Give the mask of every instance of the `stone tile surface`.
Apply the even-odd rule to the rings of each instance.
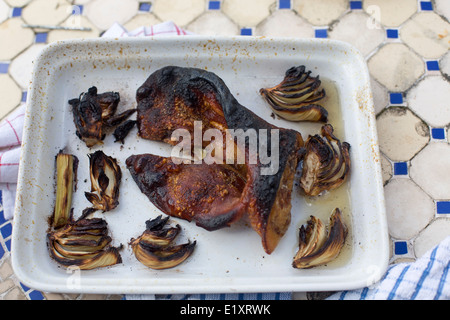
[[[88,28],[92,29],[88,31],[74,30],[52,30],[48,32],[48,37],[47,39],[48,43],[63,40],[71,39],[94,38],[99,36],[100,30],[91,22],[85,16],[77,15],[70,15],[64,22],[60,24],[62,26],[82,28]]]
[[[428,76],[423,79],[413,88],[410,91],[407,98],[410,108],[426,122],[431,126],[438,127],[442,127],[447,126],[450,122],[450,109],[448,103],[450,100],[450,83],[441,76]]]
[[[332,29],[329,33],[329,38],[344,41],[349,43],[356,47],[364,56],[366,56],[377,48],[385,39],[385,33],[383,29],[379,28],[370,28],[367,24],[369,16],[362,11],[353,11],[340,18],[340,19],[337,23],[333,25]]]
[[[1,47],[3,48],[0,51],[0,61],[7,61],[12,59],[21,52],[33,43],[35,35],[33,31],[22,27],[23,21],[21,18],[12,18],[7,20],[0,24],[0,43],[9,44]]]
[[[302,18],[297,15],[294,11],[288,10],[277,10],[269,17],[261,23],[255,28],[255,36],[282,37],[310,38],[314,37],[314,30],[312,26]]]
[[[25,22],[29,24],[40,25],[57,25],[66,19],[70,15],[72,11],[72,7],[70,3],[65,0],[34,0],[22,10],[22,16]]]
[[[107,29],[116,22],[122,24],[126,23],[129,20],[135,15],[137,14],[139,2],[135,0],[93,0],[85,5],[84,6],[84,13],[88,18],[98,29],[103,30]]]
[[[11,8],[9,7],[7,3],[6,3],[2,0],[0,0],[0,23],[1,23],[7,19],[9,18]]]
[[[232,36],[239,35],[240,31],[236,24],[232,22],[230,18],[221,11],[212,10],[204,13],[187,26],[186,29],[196,34],[203,35],[226,36]]]
[[[346,0],[293,0],[293,8],[296,12],[307,20],[307,21],[316,26],[324,26],[329,24],[340,17],[349,7],[349,2]]]
[[[434,204],[433,200],[419,187],[415,183],[409,179],[392,179],[385,187],[386,212],[388,224],[389,232],[391,236],[397,239],[409,239],[417,235],[421,230],[427,226],[434,216],[433,212]]]
[[[371,74],[375,79],[386,87],[389,91],[396,92],[406,91],[408,89],[424,74],[425,70],[423,59],[402,43],[389,43],[381,47],[373,56],[369,58],[368,63],[369,70]]]
[[[416,52],[423,57],[427,59],[439,58],[450,49],[450,24],[434,12],[420,12],[404,24],[400,30],[400,36],[403,41]]]
[[[363,0],[363,6],[364,10],[370,14],[373,18],[380,22],[383,26],[390,27],[398,27],[416,13],[418,8],[417,6],[418,0],[394,0],[396,1],[388,0]]]
[[[154,0],[153,3],[152,11],[157,17],[163,21],[167,21],[170,20],[177,24],[181,27],[185,26],[202,14],[206,7],[205,1],[201,0]]]
[[[23,91],[27,91],[30,84],[33,69],[34,61],[45,46],[45,44],[33,44],[22,53],[15,58],[10,65],[9,70],[10,74]]]
[[[2,101],[0,105],[0,118],[4,117],[18,106],[21,100],[22,95],[22,91],[10,76],[6,74],[0,74],[0,96],[2,97]]]
[[[414,249],[416,257],[418,258],[424,255],[427,251],[431,249],[441,241],[450,235],[450,219],[446,218],[438,218],[430,223],[424,230],[422,230],[415,240],[414,245]]]
[[[261,22],[270,15],[271,11],[275,9],[276,4],[276,0],[249,0],[245,1],[237,0],[228,0],[222,2],[222,11],[227,15],[240,27],[254,27]]]
[[[434,199],[450,199],[450,145],[446,143],[434,142],[426,146],[411,162],[410,174],[412,179],[426,192]]]
[[[408,161],[418,153],[428,143],[430,136],[428,126],[419,118],[412,113],[409,109],[402,107],[390,107],[380,114],[377,119],[377,127],[380,149],[390,160],[397,161]]]

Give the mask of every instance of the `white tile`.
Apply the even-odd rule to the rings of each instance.
[[[364,56],[366,56],[377,48],[385,39],[385,34],[384,29],[370,28],[367,23],[369,16],[361,11],[354,11],[348,14],[347,14],[340,19],[340,21],[333,25],[332,29],[329,33],[329,38],[344,41],[349,43],[356,47]]]
[[[414,245],[414,251],[417,258],[419,258],[424,255],[427,251],[431,249],[438,244],[448,236],[450,236],[450,220],[446,219],[437,219],[428,226],[423,230],[415,240]]]
[[[441,57],[444,54],[450,49],[450,24],[444,20],[438,15],[433,12],[420,12],[404,24],[400,30],[399,35],[402,40],[405,43],[423,57],[429,59],[433,59]]]
[[[199,35],[224,36],[228,36],[239,35],[240,30],[236,24],[227,16],[223,13],[215,10],[211,10],[206,12],[196,19],[186,27],[187,30]]]
[[[23,28],[22,26],[24,22],[21,18],[11,18],[0,24],[0,43],[9,45],[2,45],[2,49],[0,51],[0,61],[7,61],[12,59],[21,52],[33,43],[35,37],[34,33],[31,29]]]
[[[23,91],[27,90],[30,84],[33,69],[34,61],[38,55],[45,46],[45,44],[34,44],[31,46],[18,56],[11,62],[9,69],[9,73],[13,78],[19,85]]]
[[[240,27],[254,27],[265,19],[270,15],[271,11],[275,9],[276,5],[276,0],[248,0],[244,1],[240,0],[227,0],[222,2],[222,11],[236,23]]]
[[[112,26],[116,22],[120,24],[124,24],[137,14],[139,5],[138,1],[134,0],[94,0],[84,5],[83,14],[88,17],[91,22],[100,30],[105,30]]]
[[[293,11],[289,10],[278,10],[269,17],[261,23],[255,28],[255,35],[259,36],[280,37],[310,38],[314,37],[314,30],[311,24],[299,16]]]
[[[363,3],[363,9],[369,14],[377,21],[381,23],[383,26],[392,27],[397,27],[406,21],[413,15],[417,12],[417,0],[364,0]]]
[[[425,70],[423,59],[416,54],[405,45],[400,43],[389,43],[381,47],[374,55],[369,58],[368,63],[369,71],[373,77],[387,88],[390,92],[402,92],[408,89],[424,74]]]
[[[8,18],[10,14],[11,8],[2,0],[0,0],[0,23],[1,23],[7,19],[9,19]]]
[[[433,210],[434,206],[434,201],[413,182],[409,179],[392,179],[385,187],[386,212],[388,224],[389,234],[396,239],[410,239],[419,233],[423,228],[427,226],[434,216]]]
[[[380,149],[390,160],[398,162],[408,161],[418,153],[428,142],[430,138],[429,129],[424,122],[405,107],[390,107],[381,113],[377,119],[377,127]]]
[[[325,26],[329,24],[333,21],[339,18],[349,7],[348,0],[293,0],[293,9],[300,15],[313,25],[320,26]]]
[[[450,199],[450,145],[446,143],[433,142],[427,146],[411,161],[410,172],[411,179],[412,179],[426,192],[435,199]]]
[[[428,76],[423,79],[414,87],[410,91],[407,96],[408,104],[413,111],[432,127],[444,127],[450,123],[450,110],[449,106],[450,96],[450,84],[441,76]]]
[[[202,0],[154,0],[152,7],[152,11],[157,17],[163,21],[172,21],[179,26],[182,27],[186,26],[188,24],[203,13],[206,7],[206,1]]]

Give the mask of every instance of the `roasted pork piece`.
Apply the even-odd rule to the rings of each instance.
[[[232,166],[217,164],[176,164],[169,158],[148,154],[132,155],[126,160],[126,164],[138,186],[160,210],[169,215],[191,221],[195,221],[197,225],[211,231],[229,225],[240,218],[245,210],[241,198],[242,192],[245,186],[245,180]]]
[[[229,161],[229,153],[227,153],[227,163],[234,169],[229,171],[225,166],[212,166],[206,169],[206,165],[192,164],[184,166],[180,174],[178,170],[171,171],[162,166],[153,166],[153,171],[148,169],[149,156],[133,156],[126,160],[128,168],[143,193],[166,214],[180,217],[180,213],[168,204],[170,197],[165,193],[160,193],[155,180],[165,176],[162,181],[172,180],[173,192],[178,192],[175,198],[186,203],[195,188],[195,181],[204,184],[202,197],[213,202],[195,201],[186,215],[202,225],[216,229],[227,226],[242,214],[230,209],[235,207],[247,214],[254,230],[261,236],[264,249],[267,253],[271,254],[290,225],[291,195],[294,176],[298,161],[298,151],[303,145],[302,136],[296,131],[276,127],[256,115],[237,101],[221,78],[215,74],[201,69],[168,66],[154,72],[136,92],[138,133],[142,138],[164,142],[175,145],[179,142],[171,138],[175,129],[185,129],[193,138],[195,121],[202,121],[202,134],[209,129],[218,129],[226,140],[227,131],[232,130],[254,131],[259,133],[262,129],[267,135],[257,135],[257,151],[262,144],[271,150],[275,135],[278,146],[270,156],[277,157],[278,170],[267,175],[267,164],[259,157],[254,161],[250,161],[255,155],[247,138],[244,146],[236,144],[234,149],[245,153],[245,161],[242,165],[237,161]],[[245,182],[245,186],[240,182],[234,185],[219,176],[225,172],[238,172]],[[216,188],[218,179],[230,193],[222,204],[222,208],[216,205],[222,202],[218,197]],[[175,178],[183,175],[195,177],[190,184],[178,186]],[[206,215],[207,207],[214,211]],[[183,172],[191,169],[192,173]]]

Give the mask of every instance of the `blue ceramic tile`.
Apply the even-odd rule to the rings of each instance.
[[[143,2],[139,4],[139,11],[142,11],[149,12],[151,8],[151,3],[145,2]]]
[[[0,242],[0,259],[4,256],[5,252],[5,250],[4,250],[2,245],[1,244]]]
[[[394,175],[407,175],[408,173],[407,163],[405,162],[397,162],[395,163],[394,164]]]
[[[350,1],[350,9],[354,10],[357,9],[362,9],[362,1]]]
[[[26,292],[30,290],[30,288],[22,283],[20,281],[20,286],[21,286],[24,292]]]
[[[315,38],[327,38],[327,29],[316,29],[315,32]]]
[[[407,241],[396,241],[394,244],[394,253],[397,255],[402,255],[408,253]]]
[[[0,228],[0,232],[3,238],[5,239],[12,235],[12,225],[11,223],[7,223]]]
[[[403,97],[402,93],[390,93],[390,103],[393,104],[402,104],[403,102]]]
[[[240,34],[244,36],[251,36],[252,34],[252,29],[250,28],[242,28]]]
[[[4,74],[8,73],[9,64],[7,63],[0,63],[0,74]]]
[[[397,39],[398,37],[398,30],[396,29],[387,29],[386,32],[387,38],[392,39]]]
[[[221,5],[220,1],[209,1],[208,5],[208,9],[211,10],[220,10],[220,5]]]
[[[32,300],[44,300],[44,297],[42,293],[38,291],[34,290],[32,291],[31,291],[28,295],[31,301]]]
[[[434,139],[445,139],[445,130],[442,128],[432,128],[431,130],[433,140]]]
[[[432,3],[429,1],[421,1],[420,3],[420,7],[422,11],[432,11],[433,9]]]
[[[21,102],[26,102],[27,96],[27,92],[25,91],[23,92],[22,93]]]
[[[5,216],[4,218],[4,213],[2,203],[2,192],[0,189],[0,225],[4,225],[2,224],[6,222]]]
[[[438,71],[439,69],[439,65],[438,61],[428,61],[426,62],[427,68],[427,70],[430,71]]]
[[[11,250],[11,239],[9,239],[9,240],[5,242],[5,245],[8,251],[10,252]]]
[[[36,33],[35,42],[38,43],[45,43],[47,40],[47,35],[49,34],[45,33]]]
[[[1,225],[7,221],[4,216],[4,212],[2,207],[0,205],[0,225]]]
[[[436,205],[437,213],[440,214],[450,214],[450,201],[437,201]]]
[[[279,0],[279,9],[291,9],[291,0]]]
[[[22,12],[22,8],[16,7],[15,6],[12,10],[12,12],[11,16],[13,17],[17,17],[21,16]]]
[[[83,5],[76,5],[72,6],[72,15],[81,15],[83,11]]]

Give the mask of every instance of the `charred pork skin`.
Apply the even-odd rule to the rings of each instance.
[[[253,228],[261,237],[264,250],[269,254],[273,251],[290,224],[291,196],[294,175],[298,160],[298,151],[303,145],[303,140],[299,132],[274,126],[256,115],[237,101],[221,78],[215,74],[201,69],[169,66],[153,72],[136,93],[137,105],[137,120],[138,134],[145,139],[161,141],[174,145],[178,142],[172,139],[172,133],[177,129],[184,129],[194,135],[194,122],[202,121],[202,133],[209,129],[219,129],[225,138],[227,130],[259,131],[266,130],[267,134],[265,138],[257,137],[257,145],[265,144],[269,151],[272,138],[272,129],[276,129],[278,136],[278,170],[272,174],[264,174],[267,165],[261,163],[260,158],[255,162],[248,161],[252,155],[247,140],[245,150],[245,165],[237,165],[233,167],[245,177],[245,182],[240,199],[240,205],[248,216]],[[151,176],[147,177],[145,170],[137,171],[130,170],[136,181],[143,181],[139,186],[142,192],[148,196],[153,203],[160,201],[163,197],[150,188],[153,184],[145,180],[155,178]],[[217,224],[218,218],[214,217],[213,224],[217,229],[229,225],[230,218],[223,219],[222,225]],[[220,170],[204,170],[210,175],[219,174]],[[127,163],[129,170],[136,158],[129,158]],[[190,165],[191,169],[196,165]],[[179,198],[184,197],[180,193]],[[163,210],[167,214],[171,213]]]

